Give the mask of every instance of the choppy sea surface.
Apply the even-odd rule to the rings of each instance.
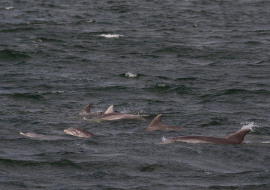
[[[223,189],[270,189],[270,63],[270,1],[266,0],[163,0],[139,0],[135,1],[119,0],[61,0],[57,1],[1,0],[0,11],[0,189],[46,189],[50,190],[95,189]],[[182,143],[160,144],[162,137],[172,137],[186,135],[202,135],[224,137],[238,130],[245,124],[257,126],[254,131],[247,134],[243,145],[192,144]],[[92,103],[93,112],[104,111],[113,104],[116,111],[148,115],[145,120],[127,120],[96,122],[78,115],[87,103]],[[167,131],[143,132],[157,114],[163,114],[162,123],[181,126],[186,129],[179,131]],[[66,135],[63,130],[72,126],[76,126],[90,131],[97,136],[87,139]],[[44,135],[62,137],[54,140],[33,139],[20,135],[20,132],[32,132]]]

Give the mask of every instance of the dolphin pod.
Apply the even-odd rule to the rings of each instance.
[[[224,138],[207,136],[183,136],[167,138],[163,137],[161,142],[164,144],[176,142],[195,143],[202,143],[225,144],[240,144],[244,142],[244,138],[251,130],[252,132],[252,127],[246,127],[244,126],[238,131]],[[115,112],[112,104],[105,112],[98,112],[92,113],[91,108],[92,104],[88,104],[78,115],[89,116],[101,120],[111,121],[125,119],[141,119],[145,116],[140,115],[136,115],[127,113],[123,113]],[[182,130],[184,127],[174,126],[163,124],[161,120],[163,115],[159,113],[152,121],[143,131],[148,132],[159,130]],[[75,127],[71,127],[63,131],[67,134],[78,137],[85,138],[90,138],[96,135],[91,132],[87,131],[87,130]],[[54,140],[63,139],[63,137],[51,136],[38,134],[30,132],[26,133],[20,132],[21,135],[31,138],[41,140]]]

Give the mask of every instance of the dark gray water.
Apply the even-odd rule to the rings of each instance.
[[[135,1],[87,0],[34,1],[28,0],[1,0],[0,7],[0,132],[0,189],[48,189],[52,190],[89,189],[260,189],[270,189],[270,118],[270,2],[266,0],[207,1],[203,0],[139,0]],[[223,137],[240,129],[245,124],[259,126],[244,139],[250,143],[238,145],[186,144],[184,143],[160,144],[162,136],[169,137],[185,135],[205,135]],[[86,120],[78,114],[87,103],[93,103],[93,111],[103,111],[113,103],[116,111],[150,115],[144,120],[126,120],[110,122],[97,122]],[[155,116],[160,113],[164,114],[163,122],[170,125],[176,125],[186,127],[181,131],[160,131],[148,133],[142,132]],[[78,126],[92,132],[97,135],[89,140],[66,135],[63,130],[72,126]],[[45,135],[62,137],[57,140],[36,140],[21,136],[19,132],[33,132]]]

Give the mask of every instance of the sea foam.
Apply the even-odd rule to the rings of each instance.
[[[129,72],[125,73],[125,76],[131,78],[137,78],[138,74],[130,73],[132,72]]]
[[[99,35],[99,36],[107,38],[116,38],[123,37],[123,35],[117,34],[103,34]]]
[[[9,7],[5,7],[6,10],[11,10],[15,8],[11,6]]]

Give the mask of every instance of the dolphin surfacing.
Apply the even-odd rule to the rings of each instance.
[[[86,130],[79,128],[75,127],[71,127],[69,128],[64,130],[65,133],[70,135],[84,138],[89,138],[94,136],[94,134]]]
[[[112,104],[104,113],[104,114],[98,117],[97,119],[104,121],[112,121],[124,119],[143,119],[144,116],[137,114],[139,115],[137,115],[126,113],[115,112],[114,109],[114,108]]]
[[[244,140],[245,135],[249,133],[251,130],[252,129],[245,128],[243,129],[241,129],[235,133],[232,134],[224,138],[215,137],[205,136],[184,136],[168,138],[163,137],[162,140],[162,141],[164,144],[176,142],[195,143],[204,143],[223,144],[242,144]]]
[[[59,140],[64,139],[63,137],[53,136],[46,135],[34,133],[35,132],[28,132],[26,133],[20,132],[20,135],[28,137],[32,139],[39,140]]]
[[[90,111],[92,104],[89,104],[85,106],[83,110],[78,114],[80,115],[89,115],[91,112]]]
[[[153,119],[153,120],[144,131],[147,132],[158,130],[180,130],[184,128],[182,127],[174,126],[166,125],[161,122],[161,119],[163,115],[161,114],[160,114]]]
[[[84,107],[84,109],[78,114],[81,115],[86,116],[99,121],[111,121],[125,119],[144,119],[145,115],[137,115],[126,113],[115,112],[114,110],[114,106],[113,105],[109,106],[109,108],[104,112],[99,112],[93,113],[90,111],[92,104],[89,104]]]
[[[94,112],[96,113],[91,112],[91,108],[92,104],[91,103],[87,105],[86,105],[83,110],[78,114],[84,116],[96,117],[100,116],[104,113],[100,112]]]

